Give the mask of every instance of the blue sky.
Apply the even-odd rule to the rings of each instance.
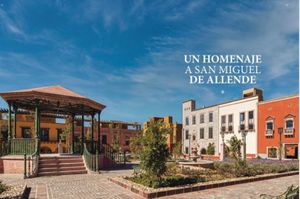
[[[104,104],[108,106],[103,113],[103,119],[108,119],[143,122],[152,116],[173,115],[175,121],[181,122],[181,102],[192,98],[197,100],[197,106],[208,105],[240,97],[243,89],[251,87],[250,85],[213,86],[209,85],[189,85],[185,70],[183,55],[191,53],[200,54],[263,54],[262,72],[255,87],[263,88],[265,99],[298,93],[298,45],[299,13],[297,0],[283,0],[217,1],[207,0],[191,1],[179,0],[127,1],[55,0],[44,1],[18,0],[12,1],[0,0],[0,91],[4,91],[52,85],[61,85]],[[0,106],[6,106],[5,102],[1,100]]]

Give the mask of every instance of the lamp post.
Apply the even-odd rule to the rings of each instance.
[[[281,127],[278,128],[279,138],[279,160],[282,160],[282,138],[283,128]]]

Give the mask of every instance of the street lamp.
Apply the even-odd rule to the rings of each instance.
[[[282,160],[282,138],[283,128],[281,127],[278,128],[279,138],[279,160]]]

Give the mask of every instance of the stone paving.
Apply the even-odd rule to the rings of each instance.
[[[132,174],[132,170],[121,170],[115,171],[105,172],[101,174],[93,174],[71,175],[64,176],[42,177],[27,179],[26,180],[22,179],[22,175],[9,175],[1,174],[0,178],[4,183],[11,184],[27,184],[31,189],[29,198],[34,199],[69,199],[73,198],[80,199],[98,199],[102,198],[123,199],[139,199],[141,197],[107,180],[108,177],[127,175]],[[246,199],[259,198],[259,195],[263,193],[277,195],[285,191],[288,186],[292,184],[298,185],[299,175],[284,177],[280,178],[244,184],[230,186],[226,187],[207,190],[203,190],[198,192],[194,192],[165,197],[163,198],[184,199],[188,198],[207,199]]]

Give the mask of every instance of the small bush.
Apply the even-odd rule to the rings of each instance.
[[[140,176],[131,177],[127,178],[127,179],[139,184],[141,184],[145,186],[154,188],[165,187],[171,187],[190,184],[201,182],[205,182],[206,180],[205,178],[197,176],[186,177],[178,176],[165,177],[160,180],[160,181],[156,178],[146,175],[138,175]]]
[[[7,190],[7,186],[6,185],[1,182],[3,181],[0,181],[0,194],[5,191]]]

